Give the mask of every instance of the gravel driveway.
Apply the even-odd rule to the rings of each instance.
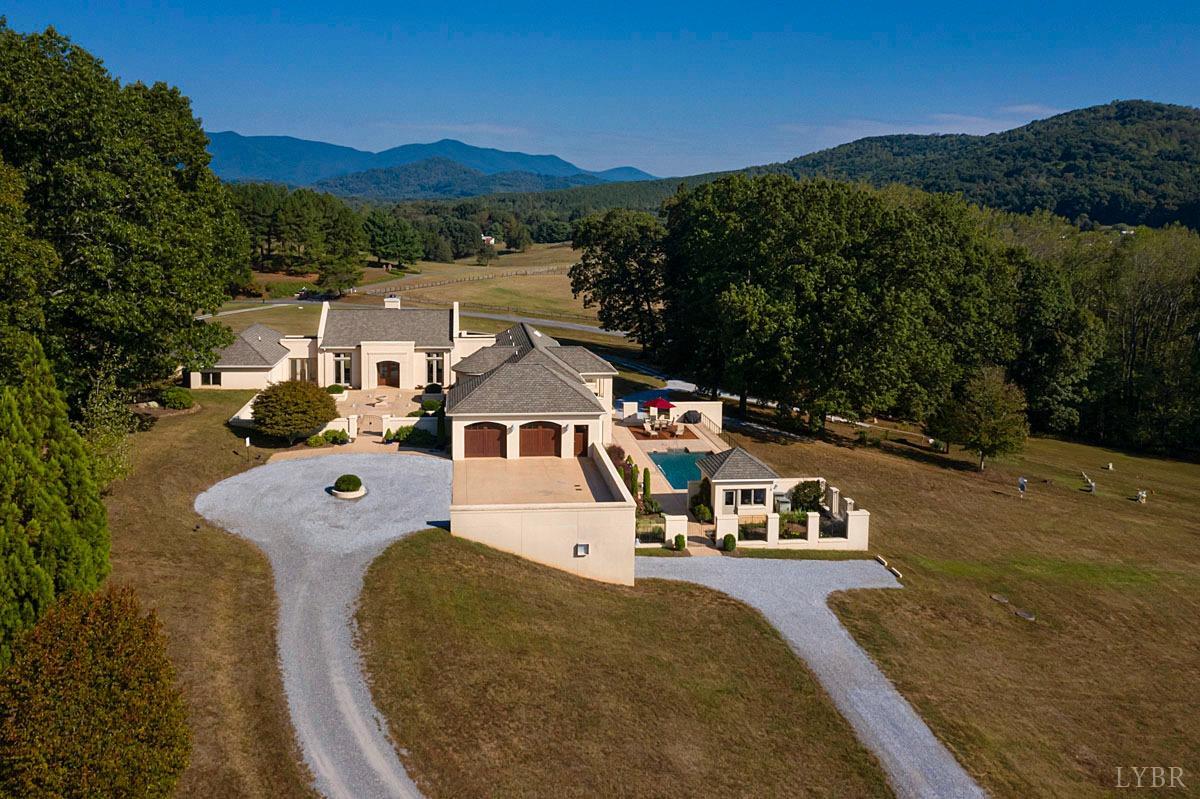
[[[197,497],[194,508],[208,520],[261,546],[271,561],[280,609],[278,644],[285,690],[298,739],[319,791],[331,799],[422,796],[403,768],[386,733],[386,724],[372,702],[353,642],[352,616],[367,566],[391,541],[449,518],[451,461],[417,454],[328,455],[266,464],[223,481]],[[336,499],[324,491],[342,473],[358,474],[369,491],[364,498],[349,501]]]
[[[878,757],[899,799],[933,798],[968,799],[986,796],[847,632],[827,605],[828,593],[855,588],[896,588],[901,586],[890,573],[875,561],[840,561],[713,558],[642,558],[637,558],[636,579],[659,578],[688,581],[714,588],[755,607],[781,632],[795,653],[805,660],[866,747]]]

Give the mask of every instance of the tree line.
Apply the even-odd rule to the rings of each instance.
[[[665,365],[707,386],[772,400],[819,425],[830,414],[860,417],[881,414],[925,421],[931,430],[963,438],[964,407],[988,392],[1010,410],[1013,400],[980,376],[999,374],[1019,389],[1019,400],[1032,430],[1172,453],[1200,451],[1200,236],[1182,227],[1085,231],[1049,214],[1027,217],[982,210],[959,198],[894,187],[883,190],[820,179],[734,175],[678,192],[663,204],[661,215],[616,209],[578,221],[574,240],[581,259],[571,272],[573,290],[598,311],[602,325],[627,331]]]

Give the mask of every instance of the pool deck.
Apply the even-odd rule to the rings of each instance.
[[[637,441],[627,427],[615,422],[612,429],[613,443],[619,445],[641,470],[649,469],[651,476],[651,494],[662,506],[664,513],[682,515],[687,513],[687,498],[686,489],[675,489],[648,455],[649,451],[663,451],[685,448],[694,452],[707,452],[724,450],[728,447],[717,439],[717,443],[701,429],[689,425],[699,438],[693,439]]]

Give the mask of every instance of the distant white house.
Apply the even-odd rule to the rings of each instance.
[[[482,235],[481,238],[483,244],[492,245],[494,246],[496,242],[495,236],[486,235]]]

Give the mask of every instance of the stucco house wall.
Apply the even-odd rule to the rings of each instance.
[[[634,526],[635,504],[628,490],[618,478],[612,463],[602,446],[591,444],[589,454],[616,501],[600,502],[496,505],[451,505],[450,524],[452,534],[527,558],[533,561],[584,577],[617,584],[632,585],[634,581]],[[576,554],[576,544],[588,544],[588,555],[580,557]]]

